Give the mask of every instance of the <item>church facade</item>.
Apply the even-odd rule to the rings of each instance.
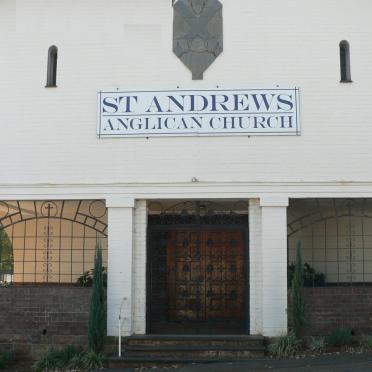
[[[372,26],[367,18],[372,5],[365,1],[309,1],[179,0],[133,0],[83,1],[3,0],[0,4],[0,151],[1,165],[0,188],[0,291],[7,295],[21,288],[51,287],[58,297],[58,289],[75,288],[90,276],[97,241],[102,245],[107,273],[107,335],[118,336],[118,317],[122,317],[122,335],[169,334],[239,334],[277,336],[288,332],[289,280],[299,244],[307,270],[307,314],[319,334],[331,325],[348,324],[357,331],[368,329],[372,276],[372,177],[369,172],[372,162],[370,93],[372,85]],[[331,313],[322,324],[318,314],[333,301],[342,308],[342,313]],[[351,302],[340,300],[346,293]]]

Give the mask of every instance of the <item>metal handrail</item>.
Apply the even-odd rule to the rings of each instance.
[[[127,297],[124,297],[121,302],[121,303],[119,311],[118,324],[119,322],[118,335],[118,355],[120,358],[122,353],[121,338],[121,322],[122,318],[121,313],[122,315],[122,309],[125,302],[126,300],[127,302]],[[123,319],[125,320],[126,318],[124,317]]]

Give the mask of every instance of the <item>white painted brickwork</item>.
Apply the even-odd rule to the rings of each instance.
[[[271,197],[273,196],[260,199],[251,199],[249,202],[249,219],[250,241],[249,257],[250,259],[250,334],[262,334],[266,336],[275,336],[287,333],[287,237],[286,228],[287,222],[286,213],[286,209],[288,205],[288,199],[284,197]]]
[[[250,199],[250,272],[251,332],[273,335],[285,332],[287,327],[286,244],[286,208],[284,200],[290,197],[372,197],[372,145],[372,113],[370,102],[372,94],[372,2],[368,0],[263,0],[254,2],[245,0],[224,0],[224,52],[206,72],[203,81],[191,81],[191,74],[172,52],[172,0],[0,0],[0,156],[1,161],[0,199],[106,199],[108,208],[109,243],[108,334],[117,335],[120,301],[125,297],[123,333],[145,333],[146,263],[146,199]],[[300,86],[302,135],[297,137],[217,137],[96,139],[96,108],[97,90],[119,87],[126,90],[196,89],[231,88],[272,88]],[[339,84],[339,42],[344,39],[350,42],[352,84]],[[57,88],[45,88],[48,47],[52,45],[59,47]]]
[[[87,184],[168,183],[189,182],[193,176],[203,182],[324,182],[371,181],[371,173],[366,171],[372,163],[372,154],[370,142],[372,115],[370,100],[372,81],[371,0],[282,0],[247,1],[243,0],[224,0],[224,52],[206,72],[204,81],[192,81],[190,73],[172,52],[172,9],[170,0],[1,0],[0,5],[0,106],[1,118],[0,157],[3,161],[0,184]],[[300,86],[301,92],[303,134],[299,137],[169,138],[96,139],[96,92],[100,89],[118,87],[129,89],[213,88],[218,85],[222,88],[259,88]],[[340,84],[338,43],[343,39],[350,41],[353,84]],[[59,49],[57,88],[45,89],[47,48],[54,43]]]
[[[277,198],[269,197],[260,199],[262,223],[261,221],[262,265],[262,334],[266,336],[278,336],[287,332],[287,216],[286,211],[288,204],[288,199],[279,197]]]
[[[261,211],[259,199],[251,199],[249,202],[249,254],[250,268],[249,266],[250,274],[250,299],[249,303],[250,309],[250,333],[254,335],[262,334],[262,246],[261,237],[262,233],[261,226]]]
[[[146,253],[147,218],[147,206],[146,201],[136,201],[134,216],[134,271],[133,275],[134,285],[134,296],[133,333],[136,334],[146,334],[146,257]]]
[[[109,336],[117,336],[119,315],[121,313],[123,321],[121,329],[123,335],[129,335],[133,333],[133,253],[133,215],[134,201],[117,198],[107,200],[108,214],[108,277],[107,300],[107,332]]]

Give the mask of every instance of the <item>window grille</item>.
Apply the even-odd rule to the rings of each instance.
[[[71,200],[69,201],[0,201],[0,286],[29,283],[40,284],[76,284],[85,273],[92,270],[94,265],[94,256],[97,242],[102,244],[104,267],[107,263],[107,213],[104,201],[100,200]]]
[[[303,261],[307,266],[305,272],[306,286],[336,285],[366,285],[372,283],[372,199],[295,199],[290,201],[290,205],[288,209],[288,249],[289,277],[296,258],[296,245],[300,241],[302,250]]]

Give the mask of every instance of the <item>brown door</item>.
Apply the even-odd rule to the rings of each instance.
[[[208,332],[212,330],[216,332],[244,332],[246,286],[245,263],[245,235],[244,230],[238,229],[220,229],[176,231],[168,232],[167,247],[167,277],[166,281],[168,321],[181,324],[187,324],[193,332]]]

